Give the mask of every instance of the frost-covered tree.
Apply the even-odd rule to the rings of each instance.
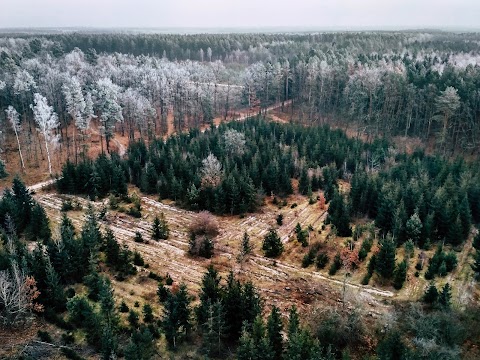
[[[237,154],[239,155],[243,154],[245,147],[246,140],[244,134],[233,129],[228,129],[223,136],[225,149],[229,155]]]
[[[455,115],[461,104],[460,97],[457,90],[453,87],[449,86],[438,97],[435,105],[436,113],[432,119],[442,123],[442,129],[440,135],[439,141],[442,145],[446,142],[448,133],[448,128],[452,119]]]
[[[37,123],[37,129],[44,137],[46,151],[49,169],[49,173],[52,174],[52,168],[50,154],[49,144],[55,144],[59,137],[52,132],[59,126],[57,114],[54,112],[52,107],[48,105],[46,98],[38,93],[34,93],[34,106],[32,103],[31,105],[34,115],[35,122]]]
[[[21,126],[18,112],[16,110],[13,106],[10,106],[5,110],[7,118],[11,125],[15,133],[18,149],[22,167],[22,169],[25,169],[25,166],[20,143],[18,133],[21,132]]]
[[[66,108],[68,113],[74,121],[73,133],[73,137],[75,152],[75,160],[77,163],[77,153],[76,130],[78,128],[82,129],[86,128],[85,123],[84,115],[86,106],[85,100],[83,95],[81,85],[79,81],[75,76],[62,85],[62,91],[65,98]]]
[[[100,113],[100,121],[102,124],[102,130],[106,140],[107,152],[109,152],[109,145],[110,141],[114,136],[114,131],[116,122],[123,121],[122,109],[119,102],[120,87],[112,82],[111,78],[100,78],[96,83],[95,93],[97,102],[97,107]]]
[[[202,181],[202,185],[208,187],[215,187],[220,184],[223,177],[223,173],[222,166],[218,159],[211,153],[202,161],[201,176]]]

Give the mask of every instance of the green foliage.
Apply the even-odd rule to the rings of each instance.
[[[432,305],[437,303],[439,295],[438,291],[436,287],[432,282],[427,289],[423,297],[423,301],[426,303]]]
[[[328,257],[327,253],[322,252],[317,255],[315,262],[317,269],[321,269],[325,268],[329,261],[329,257]]]
[[[395,268],[396,244],[391,236],[385,236],[379,243],[380,249],[376,257],[375,266],[375,270],[382,278],[386,279],[390,279],[393,275]]]
[[[276,218],[277,225],[282,226],[283,224],[283,214],[278,214],[278,216]]]
[[[449,309],[451,305],[451,286],[448,284],[450,283],[446,283],[442,289],[442,290],[439,295],[438,300],[439,304],[445,309]]]
[[[162,214],[161,212],[160,217],[156,216],[152,225],[152,239],[157,240],[167,240],[169,236],[169,229],[168,224],[163,213]]]
[[[243,235],[242,242],[242,248],[241,252],[243,258],[244,257],[249,254],[250,254],[252,250],[252,246],[250,243],[250,238],[247,232],[245,231]]]
[[[137,329],[139,326],[139,315],[136,311],[132,310],[130,310],[127,319],[130,325],[133,329]]]
[[[126,303],[122,300],[121,304],[120,305],[119,310],[121,313],[125,313],[129,312],[129,309]]]
[[[471,265],[473,272],[474,270],[474,275],[478,280],[480,277],[480,249],[477,249],[475,253],[474,259],[474,263]]]
[[[273,258],[277,257],[281,255],[284,249],[283,244],[275,229],[270,229],[268,234],[264,237],[262,248],[265,252],[265,256]]]
[[[210,265],[207,270],[202,279],[202,285],[201,290],[199,296],[200,302],[199,306],[195,308],[195,312],[197,320],[197,323],[201,325],[207,322],[208,317],[210,308],[216,302],[221,300],[222,296],[222,290],[220,286],[221,277],[219,275],[217,271],[214,267]]]
[[[145,323],[149,323],[153,322],[154,319],[153,310],[151,306],[151,305],[146,303],[145,305],[144,303],[142,310],[143,316],[143,320]]]
[[[337,253],[334,258],[333,262],[330,267],[329,270],[329,275],[331,276],[335,275],[337,271],[341,268],[342,264],[340,256],[341,255]]]
[[[307,229],[303,230],[299,222],[296,226],[295,228],[295,232],[297,237],[297,241],[302,244],[302,247],[307,247],[308,245],[308,231]]]
[[[388,333],[386,337],[380,342],[377,348],[377,354],[379,359],[392,360],[404,360],[408,359],[407,355],[408,353],[408,349],[402,339],[401,334],[397,331],[393,331]]]
[[[329,205],[329,208],[327,221],[333,225],[334,225],[338,232],[338,236],[347,237],[352,235],[352,231],[350,225],[350,217],[348,208],[346,202],[344,198],[338,191],[334,191],[332,200]]]
[[[149,328],[142,326],[139,330],[134,330],[130,338],[130,340],[124,351],[125,357],[126,360],[148,360],[152,358],[155,353],[154,340],[153,335],[149,329]]]
[[[393,284],[394,288],[398,290],[402,288],[404,283],[405,282],[408,268],[408,264],[406,260],[404,260],[398,264],[395,269],[393,279]]]
[[[433,279],[436,275],[442,276],[442,277],[446,276],[448,272],[450,272],[456,268],[457,264],[457,260],[456,256],[453,252],[448,254],[444,252],[442,246],[438,246],[436,251],[433,257],[429,261],[429,266],[425,275],[425,279],[429,280]]]
[[[273,306],[270,314],[267,320],[267,332],[266,336],[268,340],[269,345],[273,350],[276,359],[280,359],[283,351],[283,338],[282,336],[283,326],[281,318],[280,311],[276,306]]]
[[[137,231],[135,233],[134,240],[135,242],[140,243],[144,243],[144,240],[142,235],[141,232]]]
[[[164,316],[162,322],[163,329],[168,346],[173,349],[176,349],[179,343],[188,336],[189,332],[192,327],[191,320],[191,310],[190,306],[191,298],[187,291],[186,284],[181,284],[178,291],[175,293],[171,293],[164,302]]]

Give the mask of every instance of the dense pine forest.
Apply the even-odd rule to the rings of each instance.
[[[0,175],[3,192],[0,202],[0,336],[9,346],[0,347],[0,357],[11,359],[63,358],[74,359],[264,359],[268,360],[401,359],[474,359],[479,357],[480,193],[478,152],[480,125],[480,35],[476,33],[400,32],[347,32],[283,34],[208,34],[186,35],[85,32],[0,34]]]

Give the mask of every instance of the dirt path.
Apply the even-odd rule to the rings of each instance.
[[[28,187],[28,190],[32,192],[36,192],[53,184],[58,180],[56,179],[52,179],[32,185]]]

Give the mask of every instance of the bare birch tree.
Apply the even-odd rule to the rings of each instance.
[[[24,171],[25,167],[25,166],[20,143],[18,134],[21,130],[21,126],[18,112],[16,110],[13,106],[10,106],[5,110],[7,118],[9,121],[11,125],[14,130],[18,147],[19,154],[21,162],[22,168]]]
[[[58,118],[52,107],[47,104],[47,99],[38,93],[34,93],[34,104],[36,105],[30,104],[34,114],[35,121],[37,124],[37,129],[44,137],[46,151],[49,169],[49,173],[52,174],[52,169],[50,153],[49,144],[53,144],[57,141],[58,137],[57,135],[53,134],[53,130],[59,127]]]

